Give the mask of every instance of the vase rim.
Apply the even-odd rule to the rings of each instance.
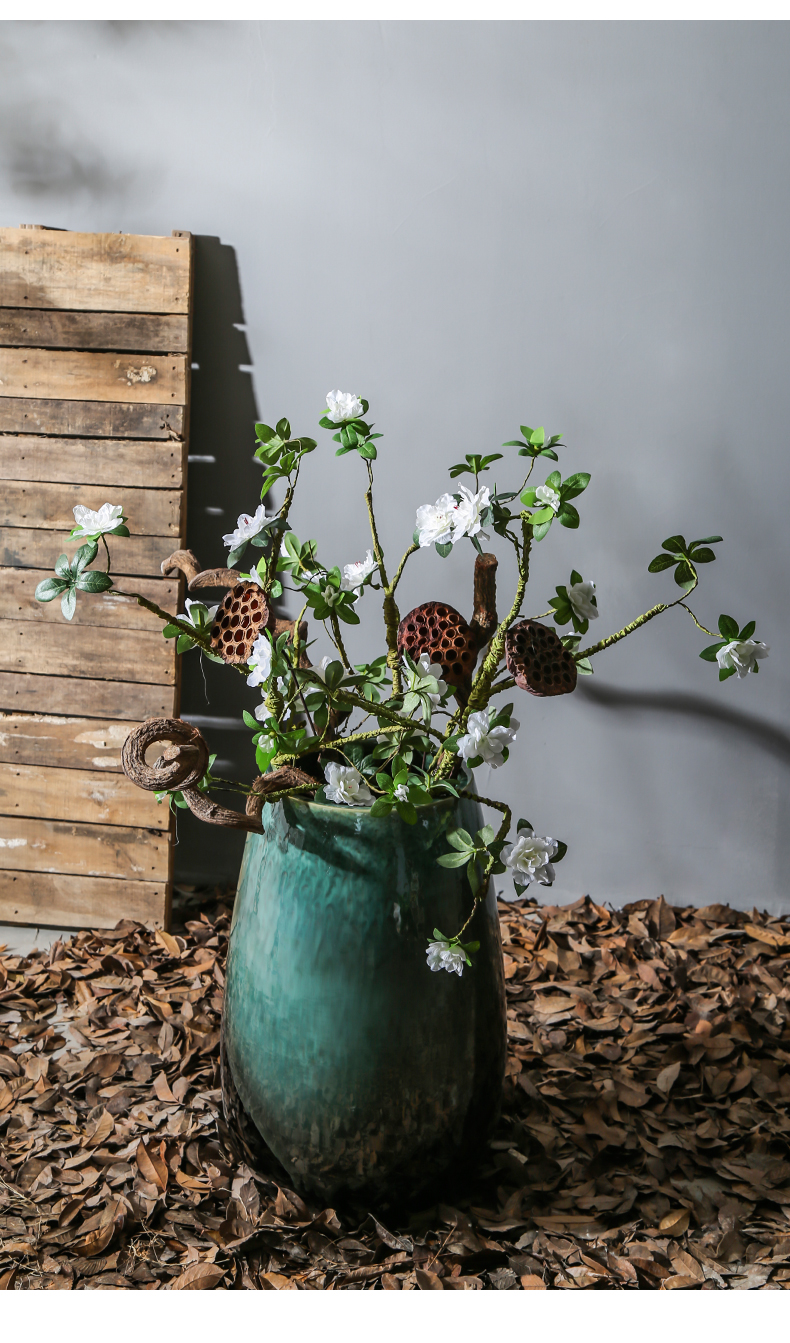
[[[286,800],[291,804],[295,804],[316,811],[321,811],[339,814],[343,816],[364,816],[373,821],[387,821],[394,815],[397,819],[402,820],[394,810],[388,817],[370,817],[371,806],[353,806],[328,802],[317,802],[312,799],[296,796],[292,796]],[[418,813],[424,813],[442,806],[460,801],[472,801],[468,798],[457,798],[450,793],[444,798],[432,799],[429,803],[421,804],[415,804],[415,809]]]

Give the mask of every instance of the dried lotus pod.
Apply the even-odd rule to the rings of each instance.
[[[572,654],[562,643],[555,631],[533,620],[524,620],[510,629],[507,635],[505,647],[507,668],[514,677],[518,686],[537,696],[545,697],[568,693],[575,689],[577,680],[577,668]]]
[[[255,584],[241,581],[228,592],[216,612],[210,635],[211,648],[226,662],[232,664],[242,664],[248,661],[256,638],[265,630],[269,617],[269,610],[261,588]]]
[[[398,651],[407,653],[417,662],[422,652],[427,652],[432,660],[442,666],[444,680],[450,685],[468,690],[476,660],[478,645],[468,624],[456,609],[442,602],[428,602],[414,609],[401,620],[398,631]]]

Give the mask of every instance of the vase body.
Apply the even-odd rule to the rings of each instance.
[[[225,987],[224,1036],[230,1072],[245,1110],[298,1189],[330,1196],[339,1192],[409,1197],[447,1166],[471,1152],[487,1134],[500,1104],[506,1049],[505,999],[500,936],[493,890],[463,937],[481,944],[463,975],[428,969],[425,952],[435,926],[448,936],[462,928],[472,905],[465,869],[444,869],[435,860],[449,848],[445,832],[459,825],[474,833],[483,823],[478,804],[451,799],[419,808],[417,825],[405,825],[396,814],[373,819],[367,810],[286,798],[269,810],[266,834],[247,837],[233,917]]]

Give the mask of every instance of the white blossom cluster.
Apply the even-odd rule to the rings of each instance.
[[[481,516],[489,506],[490,492],[489,487],[483,487],[475,494],[466,485],[460,485],[459,490],[462,497],[460,502],[451,494],[445,493],[432,505],[422,505],[416,511],[416,530],[419,535],[419,546],[423,548],[435,544],[454,544],[465,536],[472,537],[479,534],[488,540],[487,534],[481,531]]]

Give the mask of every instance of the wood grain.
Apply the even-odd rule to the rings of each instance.
[[[68,768],[26,766],[0,763],[0,815],[102,824],[131,826],[159,830],[170,830],[170,812],[166,804],[158,804],[153,794],[142,791],[122,773],[106,773]]]
[[[146,535],[179,537],[181,533],[182,492],[178,490],[153,490],[122,486],[122,497],[108,498],[108,487],[103,485],[16,481],[7,480],[0,489],[0,527],[31,527],[56,530],[72,529],[75,524],[73,509],[79,503],[97,511],[105,502],[122,503],[129,528],[134,536]],[[116,538],[110,538],[111,547]]]
[[[153,353],[186,353],[188,349],[188,317],[121,313],[74,312],[17,308],[0,308],[0,346],[87,350],[134,351]]]
[[[0,397],[0,433],[33,433],[87,437],[169,439],[183,437],[185,417],[183,406],[167,405],[115,403],[50,399]]]
[[[133,439],[82,439],[9,434],[0,436],[0,480],[37,481],[92,484],[98,486],[165,488],[177,489],[182,487],[184,446],[176,441],[153,442]]]
[[[0,230],[0,306],[66,310],[186,314],[189,310],[189,290],[192,238],[29,230],[8,228]]]
[[[114,876],[148,881],[167,880],[169,876],[170,842],[167,832],[131,827],[0,816],[0,866],[5,870],[65,873],[86,876]]]
[[[185,405],[188,369],[185,355],[141,355],[95,352],[0,348],[0,397],[60,399],[87,401]]]
[[[0,566],[15,568],[36,568],[51,571],[59,553],[66,553],[71,560],[80,543],[70,539],[68,532],[20,527],[0,527]],[[128,538],[110,537],[113,575],[119,579],[130,575],[161,576],[161,564],[177,547],[172,536],[133,536]]]
[[[150,717],[174,717],[178,709],[175,686],[108,681],[86,678],[70,679],[57,675],[0,672],[0,708],[11,711],[69,715],[99,720],[110,719],[138,722]]]
[[[77,770],[99,770],[103,773],[113,774],[122,772],[121,749],[124,741],[136,724],[116,720],[61,717],[49,714],[0,713],[0,759],[2,763]]]
[[[172,645],[159,634],[136,631],[133,638],[120,637],[111,629],[89,626],[77,633],[65,620],[62,625],[9,621],[4,623],[0,643],[0,670],[33,674],[55,668],[64,677],[83,678],[103,672],[106,679],[124,682],[175,685],[176,671]]]
[[[143,630],[161,635],[163,623],[159,618],[137,603],[136,599],[111,592],[104,594],[79,594],[86,599],[78,597],[76,610],[71,622],[71,627],[102,626],[117,630]],[[52,570],[0,569],[0,620],[26,620],[62,625],[64,620],[59,599],[44,604],[35,599],[35,588],[43,579],[54,576]],[[178,581],[143,578],[126,578],[122,586],[132,588],[165,610],[176,614],[179,608]]]
[[[0,871],[0,922],[29,924],[36,927],[93,928],[113,928],[122,919],[134,920],[153,928],[168,928],[170,918],[170,888],[167,882],[125,880],[24,872]]]

